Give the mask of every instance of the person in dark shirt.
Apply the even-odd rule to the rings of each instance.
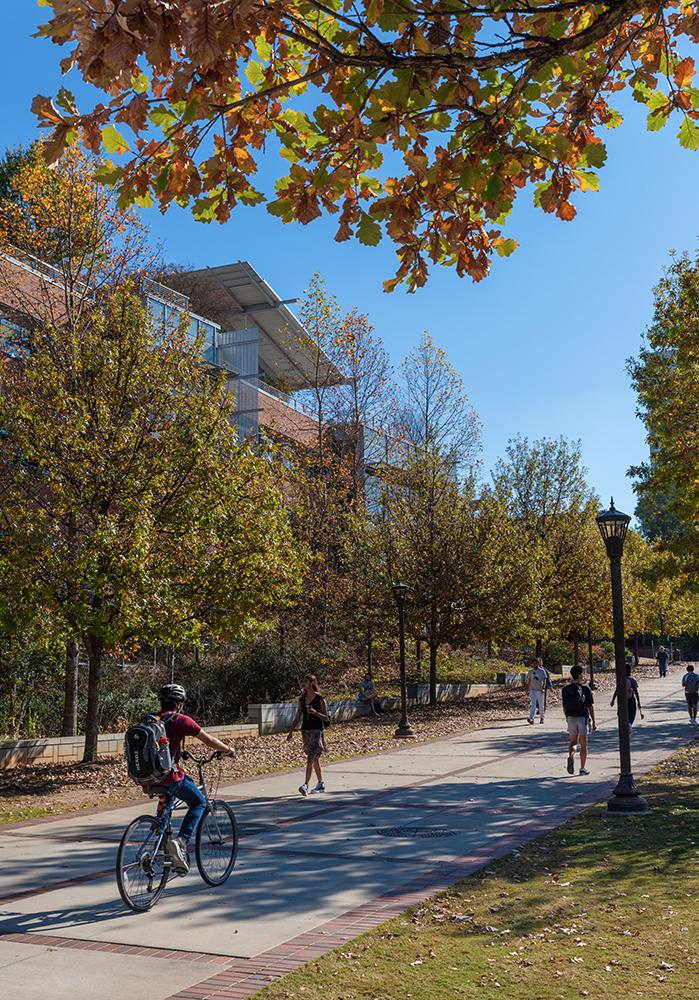
[[[219,739],[205,732],[194,719],[182,713],[187,691],[181,685],[172,683],[163,686],[160,690],[160,718],[164,724],[169,742],[173,770],[163,782],[167,789],[161,809],[170,798],[177,797],[189,807],[184,817],[177,837],[170,839],[168,846],[175,870],[184,875],[189,869],[187,846],[205,810],[206,802],[204,795],[192,778],[186,774],[180,763],[183,741],[186,736],[195,737],[208,746],[226,755],[231,755],[235,752]]]
[[[317,676],[309,673],[303,678],[303,690],[292,725],[287,737],[288,742],[292,739],[293,732],[301,719],[301,728],[305,752],[307,757],[305,781],[299,787],[299,791],[305,798],[309,793],[309,783],[314,768],[318,780],[311,793],[325,792],[320,763],[320,756],[325,750],[324,729],[329,720],[327,705],[319,690]]]
[[[658,663],[659,675],[661,677],[666,677],[667,673],[667,667],[669,656],[667,651],[664,646],[660,645],[657,652],[656,657]]]
[[[571,683],[565,686],[562,691],[562,701],[568,727],[569,741],[567,768],[569,774],[574,774],[575,753],[576,745],[580,744],[580,775],[586,776],[590,773],[586,768],[588,745],[588,726],[591,722],[592,731],[597,729],[593,704],[594,700],[590,688],[580,681],[583,671],[581,665],[576,665],[571,668]]]
[[[644,717],[641,702],[639,688],[637,680],[631,676],[632,668],[630,664],[626,664],[626,683],[629,725],[631,726],[635,723],[637,707],[642,720]],[[609,706],[613,707],[616,701],[617,694],[616,689]]]

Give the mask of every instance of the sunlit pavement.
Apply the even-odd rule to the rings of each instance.
[[[148,798],[141,805],[0,829],[0,994],[12,999],[116,1000],[250,996],[268,980],[346,940],[482,864],[565,820],[585,805],[605,797],[615,783],[618,766],[615,715],[604,692],[596,705],[600,730],[590,738],[589,778],[565,773],[567,740],[560,706],[531,728],[523,716],[436,742],[332,764],[324,769],[327,792],[304,799],[296,792],[302,773],[264,777],[223,790],[240,823],[240,848],[235,872],[222,888],[208,888],[193,869],[185,879],[174,879],[152,912],[138,915],[126,910],[118,895],[113,873],[116,848],[123,829],[134,816],[153,810]],[[631,732],[635,774],[639,775],[692,738],[679,680],[682,672],[676,669],[667,678],[640,682],[645,716]]]

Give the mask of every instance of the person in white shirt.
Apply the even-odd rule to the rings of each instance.
[[[530,668],[527,674],[526,681],[526,686],[529,694],[530,702],[530,706],[529,715],[527,720],[530,725],[534,725],[534,716],[538,707],[540,718],[540,723],[543,724],[545,712],[545,694],[547,677],[547,673],[543,666],[543,661],[539,658],[535,658],[530,663]]]

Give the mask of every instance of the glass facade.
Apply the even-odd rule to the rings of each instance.
[[[154,282],[149,282],[145,290],[147,306],[153,318],[156,330],[178,329],[184,315],[188,323],[188,335],[194,342],[200,337],[202,357],[205,362],[228,373],[230,390],[235,399],[232,417],[240,438],[257,438],[259,434],[258,412],[259,358],[259,332],[256,327],[223,332],[218,325],[189,311],[189,299]]]

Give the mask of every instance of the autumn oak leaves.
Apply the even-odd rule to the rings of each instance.
[[[268,202],[268,210],[287,222],[309,222],[323,213],[338,214],[337,241],[354,237],[371,246],[387,235],[396,245],[400,265],[387,290],[406,280],[410,288],[425,283],[429,261],[450,264],[477,281],[487,274],[493,252],[508,256],[518,245],[501,231],[520,190],[533,183],[539,207],[568,221],[577,213],[570,198],[579,190],[595,190],[606,154],[599,132],[622,121],[610,102],[625,87],[648,109],[648,128],[658,129],[677,111],[681,145],[699,149],[699,91],[693,86],[694,63],[684,50],[699,39],[699,4],[687,0],[582,2],[574,0],[296,0],[42,0],[51,9],[40,33],[70,48],[61,68],[77,68],[85,80],[107,92],[106,101],[83,113],[65,87],[54,100],[37,96],[33,109],[51,133],[46,152],[55,159],[66,145],[80,139],[92,149],[118,155],[102,169],[102,180],[117,186],[123,203],[189,204],[196,219],[226,221],[236,205]],[[260,154],[274,148],[288,164],[271,198],[252,183]]]

